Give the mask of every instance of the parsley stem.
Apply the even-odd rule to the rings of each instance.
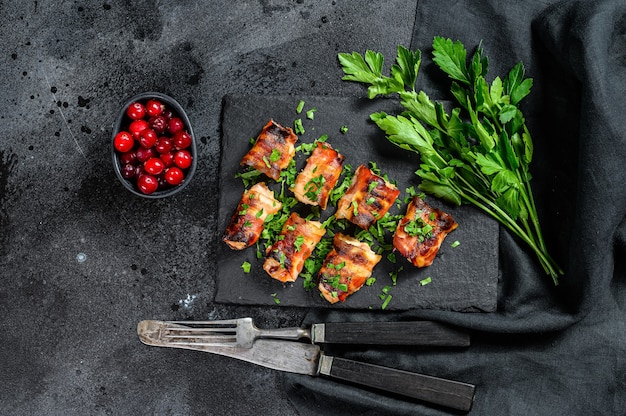
[[[523,230],[508,214],[489,199],[476,190],[472,185],[463,178],[461,178],[466,189],[462,189],[453,183],[448,184],[456,191],[467,201],[479,208],[496,219],[527,244],[528,244],[538,257],[543,268],[552,278],[555,285],[558,285],[558,274],[562,274],[562,271],[542,247],[543,243],[540,231],[536,237],[530,232]],[[536,217],[533,216],[533,222],[538,227],[539,223]]]

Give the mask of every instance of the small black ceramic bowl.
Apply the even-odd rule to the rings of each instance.
[[[196,139],[189,118],[180,104],[173,98],[159,92],[146,92],[132,97],[124,104],[113,126],[111,148],[113,167],[118,178],[125,188],[137,196],[154,199],[171,196],[181,191],[191,180],[196,170],[197,160]]]

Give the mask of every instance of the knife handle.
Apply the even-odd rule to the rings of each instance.
[[[313,342],[325,343],[371,345],[402,345],[425,346],[446,346],[465,347],[470,345],[470,336],[467,331],[441,323],[423,320],[423,321],[381,322],[333,322],[322,324],[313,324]]]
[[[346,381],[419,400],[433,404],[468,412],[472,407],[475,391],[474,385],[386,367],[346,359],[338,357],[327,356],[322,354],[320,358],[320,374]]]

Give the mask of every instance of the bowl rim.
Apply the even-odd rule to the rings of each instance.
[[[188,185],[195,173],[197,165],[197,153],[196,138],[189,117],[184,109],[177,100],[170,96],[160,92],[153,91],[149,91],[134,95],[126,100],[119,112],[113,126],[111,142],[111,152],[114,170],[117,177],[124,187],[132,193],[143,198],[152,199],[157,199],[167,197],[178,193]],[[136,101],[144,101],[155,97],[171,107],[180,116],[192,138],[191,148],[192,158],[192,164],[188,169],[184,181],[180,184],[166,190],[160,191],[156,191],[151,194],[144,194],[137,189],[130,181],[122,176],[121,171],[121,165],[119,160],[118,153],[115,149],[113,143],[118,132],[121,131],[121,127],[126,117],[126,111],[129,105]]]

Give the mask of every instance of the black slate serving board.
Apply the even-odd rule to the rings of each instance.
[[[262,261],[256,258],[256,246],[240,251],[232,251],[220,239],[244,190],[243,182],[234,175],[241,170],[239,162],[250,147],[250,139],[255,138],[270,118],[285,126],[293,127],[294,120],[301,118],[305,131],[299,138],[299,142],[311,142],[322,135],[328,135],[328,142],[346,156],[346,162],[355,168],[362,163],[375,162],[382,172],[397,183],[403,199],[405,188],[419,185],[419,179],[414,173],[419,164],[419,156],[403,150],[388,142],[375,124],[368,119],[371,113],[383,110],[389,113],[399,112],[394,100],[319,96],[313,97],[241,95],[227,95],[223,102],[218,235],[217,288],[215,301],[219,303],[254,305],[272,305],[289,306],[380,310],[383,302],[380,296],[385,286],[391,286],[389,293],[393,297],[384,310],[435,309],[475,312],[495,310],[497,298],[498,260],[498,223],[471,206],[453,207],[427,195],[426,202],[450,213],[460,226],[445,239],[435,262],[427,268],[417,269],[397,255],[399,260],[395,265],[384,258],[374,269],[375,284],[363,288],[344,302],[332,305],[321,298],[317,289],[305,290],[300,279],[294,283],[284,284],[269,277],[262,268]],[[402,269],[394,286],[388,273],[402,265]],[[252,264],[252,270],[245,274],[241,266],[246,260]],[[304,110],[298,115],[296,109],[300,99],[305,101]],[[315,107],[314,120],[308,120],[305,112]],[[400,209],[392,208],[391,213],[404,213],[405,205]],[[300,170],[304,164],[305,158],[295,160]],[[432,281],[424,286],[420,282],[429,277]],[[329,205],[326,215],[330,215],[335,209]],[[460,241],[457,247],[450,247],[454,241]],[[342,126],[347,126],[347,132],[341,133]]]

